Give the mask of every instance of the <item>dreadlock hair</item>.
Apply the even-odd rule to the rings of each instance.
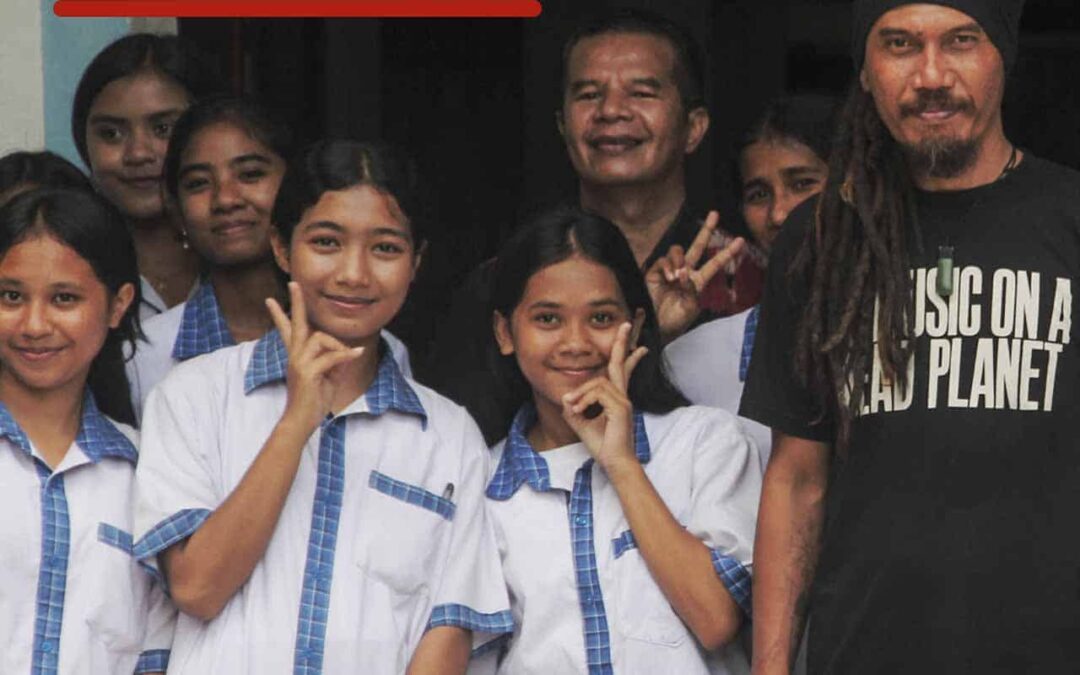
[[[913,306],[907,239],[909,228],[914,228],[916,247],[921,247],[914,197],[914,186],[900,145],[892,137],[878,115],[873,98],[855,82],[840,115],[829,163],[829,175],[817,209],[815,224],[788,271],[790,278],[808,281],[809,299],[797,329],[794,355],[797,373],[816,399],[825,403],[820,417],[831,416],[836,424],[836,449],[841,457],[846,456],[852,425],[861,408],[876,349],[884,379],[905,391],[909,385],[907,366],[912,353],[910,322]]]

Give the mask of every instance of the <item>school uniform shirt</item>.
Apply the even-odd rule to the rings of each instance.
[[[663,352],[672,381],[692,403],[716,407],[737,414],[751,358],[759,310],[759,304],[737,314],[712,320],[693,328],[668,344]],[[751,419],[739,417],[739,422],[755,446],[763,469],[767,463],[771,447],[771,432],[769,428]]]
[[[138,565],[132,553],[131,517],[136,450],[131,429],[105,418],[89,393],[85,397],[78,435],[56,470],[51,470],[5,406],[0,403],[0,500],[4,514],[0,524],[0,673],[41,675],[64,674],[110,675],[166,671],[176,612],[149,570]]]
[[[449,624],[472,630],[476,646],[512,628],[506,592],[483,493],[490,460],[478,429],[463,409],[429,389],[403,377],[394,359],[383,355],[371,387],[349,407],[325,421],[306,443],[293,483],[264,556],[217,617],[208,622],[180,614],[169,673],[366,673],[402,674],[426,629]],[[157,554],[194,533],[239,484],[286,408],[287,351],[276,329],[261,338],[180,363],[148,397],[144,422],[144,451],[137,475],[136,552],[139,558],[155,565]]]
[[[705,654],[656,584],[639,552],[615,490],[582,442],[537,454],[525,435],[536,419],[531,404],[518,412],[507,438],[494,448],[497,467],[486,491],[510,595],[515,628],[497,670],[511,675],[587,673],[591,675],[678,673],[749,673],[747,658],[736,640],[713,654]],[[708,407],[690,406],[662,415],[635,413],[635,451],[650,480],[676,519],[711,550],[715,571],[743,611],[749,616],[753,542],[762,471],[734,416]],[[490,652],[478,661],[476,672],[482,672]]]
[[[127,361],[126,369],[137,418],[141,419],[142,408],[149,393],[177,363],[236,344],[222,313],[211,283],[204,279],[198,282],[187,300],[147,320],[142,326],[147,340],[138,342],[133,359]],[[412,378],[408,348],[396,337],[384,329],[381,334],[406,377]]]

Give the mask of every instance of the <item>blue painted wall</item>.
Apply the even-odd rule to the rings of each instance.
[[[125,18],[86,19],[82,18],[58,18],[52,13],[53,0],[41,0],[41,10],[45,132],[45,147],[64,156],[78,165],[83,166],[70,134],[70,119],[73,96],[82,72],[94,56],[106,45],[129,31],[129,20]]]

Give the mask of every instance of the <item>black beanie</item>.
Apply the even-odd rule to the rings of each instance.
[[[973,18],[981,27],[1002,56],[1006,71],[1011,70],[1017,55],[1020,17],[1025,0],[855,0],[853,8],[852,55],[857,70],[861,70],[864,61],[867,37],[872,26],[886,12],[904,5],[921,3],[941,5],[955,9]]]

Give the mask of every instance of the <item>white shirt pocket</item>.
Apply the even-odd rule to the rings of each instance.
[[[89,672],[128,672],[132,671],[142,649],[146,618],[149,612],[149,574],[140,569],[132,553],[132,534],[106,523],[100,523],[92,555],[83,560],[70,560],[69,566],[78,565],[86,571],[81,583],[94,585],[93,596],[86,619],[91,645],[89,659],[94,665]]]
[[[449,483],[442,497],[425,489],[373,470],[370,474],[358,539],[358,564],[368,574],[403,594],[428,596],[441,568],[439,553],[445,550],[445,538],[449,535],[455,507],[452,497],[453,486]]]
[[[615,611],[617,619],[613,628],[626,638],[669,647],[678,647],[689,639],[689,631],[673,609],[649,571],[630,530],[626,530],[612,540],[611,554],[615,559],[611,562],[615,584]]]

